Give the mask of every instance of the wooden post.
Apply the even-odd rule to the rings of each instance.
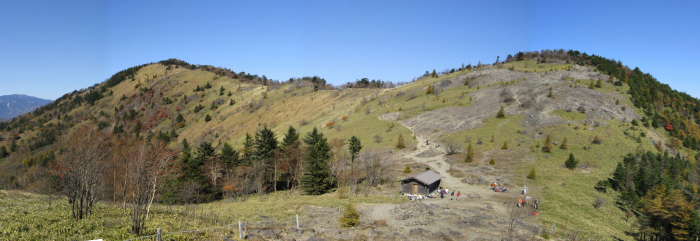
[[[242,236],[242,224],[240,220],[239,223],[239,237],[240,239],[244,238]]]
[[[296,216],[296,228],[299,229],[299,222],[298,213]]]
[[[161,228],[157,228],[157,241],[162,241],[162,237]]]

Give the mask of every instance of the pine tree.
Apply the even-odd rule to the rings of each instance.
[[[533,167],[527,176],[528,179],[532,179],[533,180],[537,178],[537,176],[535,168]]]
[[[474,151],[471,143],[470,142],[467,148],[467,152],[465,158],[465,162],[473,162],[474,160]]]
[[[411,173],[411,168],[409,164],[407,164],[404,169],[403,172],[404,173]]]
[[[568,141],[566,137],[565,137],[563,141],[562,142],[562,143],[559,148],[563,150],[568,150]]]
[[[543,152],[550,153],[551,153],[552,149],[551,138],[552,137],[548,134],[544,143],[544,146],[542,148]]]
[[[438,74],[437,74],[435,69],[434,69],[431,75],[431,77],[436,78],[438,77]]]
[[[239,152],[234,149],[233,149],[231,145],[227,143],[224,143],[224,145],[221,149],[220,152],[219,157],[222,163],[225,165],[226,169],[229,169],[235,166],[236,166],[240,165]]]
[[[508,141],[505,141],[502,147],[502,149],[507,150],[508,148]]]
[[[400,149],[404,149],[406,147],[404,141],[404,139],[401,133],[400,132],[396,146],[396,148]]]
[[[505,118],[504,106],[502,105],[496,116],[496,118]]]
[[[276,137],[275,133],[265,125],[264,128],[256,133],[255,136],[254,146],[255,148],[255,159],[261,161],[265,164],[265,173],[264,171],[265,182],[272,182],[274,178],[275,167],[273,163],[273,155],[277,149],[279,144]]]
[[[568,169],[572,170],[576,168],[579,161],[574,157],[573,153],[570,153],[569,158],[565,161],[565,165]]]
[[[288,130],[283,139],[282,143],[282,147],[285,147],[290,146],[298,142],[299,140],[299,136],[301,136],[297,133],[295,128],[292,127],[294,126],[289,126]]]
[[[597,83],[595,85],[596,88],[602,88],[603,81],[601,80],[603,79],[598,79]]]
[[[10,154],[7,151],[5,146],[0,146],[0,158],[3,158],[8,156]]]
[[[323,134],[318,132],[315,127],[312,132],[307,134],[304,140],[305,143],[310,144],[308,153],[305,159],[304,173],[301,179],[302,188],[306,194],[313,195],[320,195],[326,193],[331,187],[332,180],[330,168],[328,164],[331,156],[330,147],[327,141],[323,136]]]
[[[352,227],[356,226],[359,222],[360,217],[360,213],[356,210],[355,206],[351,203],[349,203],[345,208],[343,214],[339,219],[339,220],[341,227]]]
[[[594,89],[595,85],[594,86],[594,82],[595,81],[591,80],[590,85],[587,87],[590,89]]]
[[[348,148],[351,155],[351,162],[354,162],[354,160],[362,148],[361,142],[360,139],[355,136],[352,136],[349,142],[349,144]]]
[[[205,122],[207,122],[211,121],[212,118],[208,113],[205,117]]]
[[[243,161],[245,165],[249,165],[252,161],[253,156],[254,152],[253,147],[254,144],[252,135],[248,133],[246,133],[246,137],[244,142],[242,151],[241,151],[243,155]]]

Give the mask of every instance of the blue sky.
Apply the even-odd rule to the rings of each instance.
[[[208,64],[265,76],[272,79],[285,80],[294,77],[318,75],[337,85],[365,77],[396,82],[406,82],[428,70],[442,70],[481,61],[487,64],[516,52],[549,49],[571,49],[621,60],[625,64],[650,73],[663,83],[696,97],[700,97],[699,59],[692,56],[700,56],[700,14],[700,1],[668,2],[546,1],[216,1],[7,1],[0,10],[0,95],[25,94],[53,100],[66,93],[102,82],[116,72],[132,66],[172,58],[178,58],[194,64]]]

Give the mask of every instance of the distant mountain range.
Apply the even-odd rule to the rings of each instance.
[[[0,96],[0,120],[7,120],[23,114],[34,110],[37,108],[52,102],[52,100],[43,99],[35,97],[19,94],[14,94],[12,95],[8,95]]]

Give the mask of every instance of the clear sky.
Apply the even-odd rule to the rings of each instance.
[[[487,63],[517,52],[547,49],[571,49],[621,60],[625,64],[650,73],[663,83],[696,97],[700,97],[699,59],[692,56],[700,56],[700,1],[656,1],[648,3],[629,1],[614,3],[605,1],[282,1],[5,1],[0,8],[0,95],[25,94],[52,100],[74,90],[89,87],[128,67],[176,57],[193,64],[208,64],[282,80],[297,77],[318,75],[337,85],[365,77],[396,82],[406,82],[432,69],[442,70],[480,61]]]

